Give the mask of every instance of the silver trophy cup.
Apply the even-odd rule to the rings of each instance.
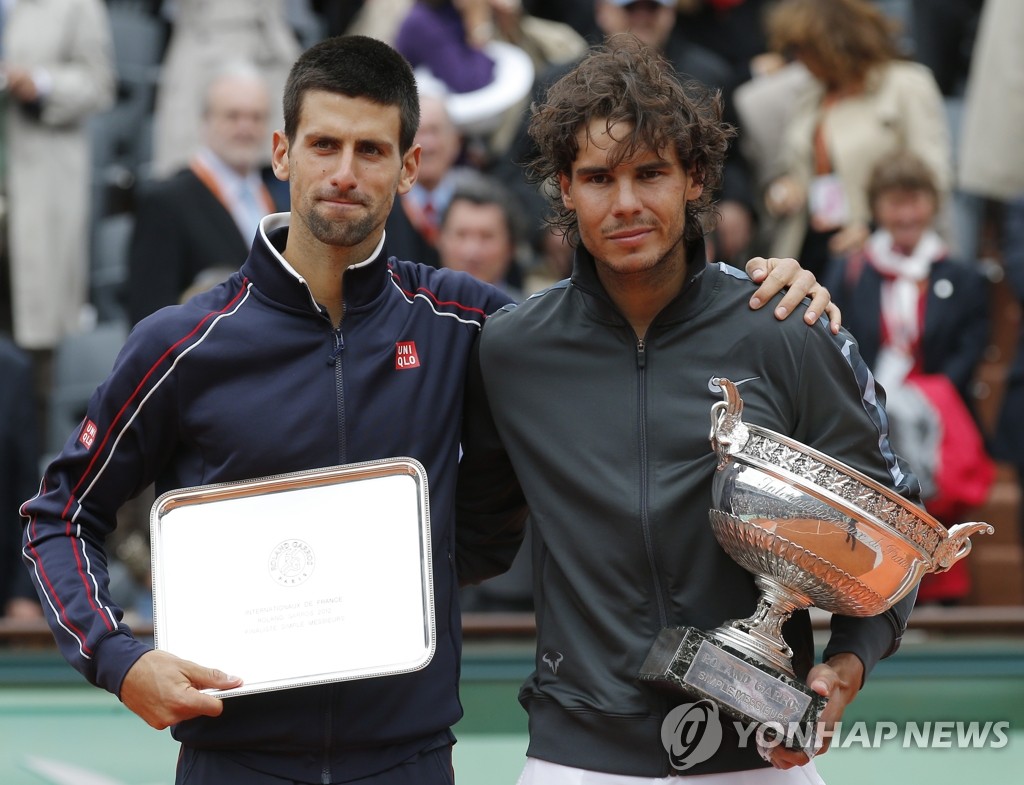
[[[959,524],[948,530],[920,508],[856,470],[784,435],[742,421],[743,402],[734,383],[718,378],[724,397],[711,408],[711,443],[719,458],[713,485],[712,527],[719,544],[735,561],[752,573],[761,594],[755,613],[746,619],[731,621],[709,632],[683,626],[663,629],[640,670],[639,679],[663,684],[696,700],[711,699],[727,717],[767,726],[766,738],[781,735],[785,746],[800,748],[809,745],[825,700],[793,676],[792,651],[783,639],[781,627],[794,611],[812,606],[847,616],[872,616],[884,612],[908,594],[926,573],[945,571],[971,551],[970,535],[995,531],[991,525],[979,522]]]

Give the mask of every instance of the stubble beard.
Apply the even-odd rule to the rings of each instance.
[[[376,215],[371,212],[356,220],[342,222],[330,220],[312,210],[307,213],[306,222],[310,232],[319,241],[327,245],[342,247],[353,247],[363,242],[372,232],[376,227]]]
[[[606,274],[615,279],[633,284],[642,283],[650,285],[655,285],[667,279],[671,279],[681,266],[685,268],[688,263],[685,252],[685,236],[681,234],[676,243],[666,250],[663,254],[656,256],[651,256],[639,264],[635,264],[626,269],[616,265],[610,264],[605,260],[596,259],[599,268],[603,267]]]

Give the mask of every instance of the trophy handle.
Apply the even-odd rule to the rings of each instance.
[[[935,554],[936,567],[935,572],[943,572],[949,569],[955,563],[968,555],[972,549],[971,534],[993,534],[995,530],[992,525],[982,522],[971,522],[958,524],[950,528],[946,539],[937,550]]]
[[[714,381],[721,388],[723,400],[715,403],[710,409],[711,429],[709,437],[713,448],[719,458],[719,467],[725,466],[729,457],[742,451],[749,440],[749,430],[742,421],[743,402],[736,385],[724,377],[717,377]]]

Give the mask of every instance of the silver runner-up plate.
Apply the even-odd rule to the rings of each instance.
[[[242,687],[207,692],[222,697],[414,671],[427,666],[435,651],[435,634],[427,478],[423,466],[411,458],[395,458],[236,482],[181,489],[161,494],[151,510],[155,648],[244,679]]]

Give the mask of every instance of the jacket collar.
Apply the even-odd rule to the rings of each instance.
[[[241,271],[246,278],[252,281],[260,294],[285,308],[320,313],[320,307],[315,301],[304,279],[283,256],[290,220],[290,213],[276,213],[265,217],[261,222],[256,238]],[[383,239],[370,258],[347,269],[344,278],[346,313],[357,312],[372,304],[382,293],[389,278],[388,257]]]
[[[688,319],[706,305],[706,294],[710,294],[714,277],[705,275],[708,263],[703,239],[686,244],[686,251],[688,274],[687,280],[681,292],[657,315],[652,323],[652,328]],[[602,322],[619,325],[624,324],[626,320],[612,300],[598,278],[594,256],[581,244],[576,250],[571,280],[572,286],[582,294],[588,311]]]

